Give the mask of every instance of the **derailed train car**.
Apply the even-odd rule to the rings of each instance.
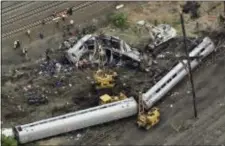
[[[83,56],[87,55],[88,57],[87,59],[92,62],[98,62],[98,57],[95,57],[99,55],[100,50],[103,51],[106,56],[106,61],[108,61],[112,60],[114,56],[126,57],[127,58],[136,62],[140,62],[140,52],[138,52],[136,48],[131,47],[124,41],[115,36],[101,35],[100,36],[88,34],[83,37],[72,47],[67,51],[66,55],[68,60],[73,63],[77,63]]]
[[[172,70],[168,73],[151,88],[145,93],[142,96],[142,98],[145,108],[148,109],[150,108],[158,101],[171,89],[182,79],[184,78],[184,76],[188,74],[187,64],[187,60],[183,60],[183,61],[179,63],[174,67],[173,66]],[[203,40],[199,45],[190,52],[189,56],[192,57],[191,64],[191,69],[193,69],[200,63],[202,59],[206,57],[215,50],[215,48],[214,44],[211,40],[211,39],[207,37],[203,39]],[[193,58],[196,57],[197,57],[200,56],[200,58]]]
[[[100,124],[111,121],[116,120],[127,117],[137,114],[137,103],[133,97],[117,102],[116,102],[95,107],[75,112],[43,120],[23,125],[15,126],[13,129],[15,137],[20,143],[25,143],[33,141],[52,136],[84,128],[91,126]]]

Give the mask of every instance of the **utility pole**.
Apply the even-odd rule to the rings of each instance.
[[[196,98],[194,85],[192,73],[191,69],[190,60],[189,54],[187,48],[186,39],[186,35],[184,23],[184,20],[182,12],[180,10],[180,16],[182,28],[183,36],[184,45],[184,49],[187,59],[188,66],[189,76],[190,81],[191,85],[191,87],[193,98],[193,103],[194,115],[196,119],[197,117],[197,113],[196,102]]]
[[[223,2],[224,6],[224,18],[225,16],[225,1]]]

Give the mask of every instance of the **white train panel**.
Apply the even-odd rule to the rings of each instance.
[[[24,143],[44,138],[76,130],[84,128],[91,126],[100,124],[111,121],[116,120],[127,117],[137,114],[137,103],[134,99],[133,96],[132,98],[126,99],[122,101],[120,101],[91,108],[60,116],[43,120],[28,124],[14,127],[14,130],[16,137],[20,143]]]
[[[144,102],[145,108],[151,108],[155,102],[156,103],[159,100],[172,88],[188,73],[186,69],[185,70],[184,65],[187,66],[187,60],[184,60],[183,63],[184,64],[180,63],[176,66],[165,76],[156,84],[147,92],[143,94],[142,98]],[[210,54],[215,48],[214,45],[211,40],[207,37],[206,37],[201,44],[192,51],[189,55],[193,57],[196,56],[200,55],[203,58]],[[191,66],[192,70],[195,66],[197,66],[199,62],[196,59],[191,62]]]

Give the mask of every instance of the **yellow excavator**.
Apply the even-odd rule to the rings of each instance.
[[[119,96],[111,96],[107,94],[105,94],[101,96],[100,95],[100,99],[99,104],[101,105],[109,103],[118,101],[126,99],[127,97],[125,94],[121,93],[120,92]]]
[[[115,82],[117,75],[117,73],[113,71],[109,70],[102,70],[101,69],[97,70],[94,74],[94,84],[96,89],[112,88],[114,87],[116,83]]]
[[[160,112],[159,108],[155,107],[154,107],[148,111],[146,112],[144,109],[143,104],[141,99],[139,97],[139,110],[137,119],[137,123],[138,127],[141,127],[147,129],[145,130],[149,130],[152,127],[159,123],[160,119]]]

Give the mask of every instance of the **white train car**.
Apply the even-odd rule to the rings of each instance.
[[[171,89],[181,80],[185,77],[184,76],[188,74],[187,64],[187,60],[183,60],[183,63],[179,63],[165,76],[158,82],[149,90],[141,96],[145,107],[147,109],[151,108],[154,104],[158,101]],[[192,59],[191,64],[191,69],[195,68],[200,62],[203,58],[207,56],[216,49],[213,43],[210,39],[210,38],[207,37],[203,39],[202,43],[197,46],[189,55],[189,56],[193,57],[198,56],[202,56],[202,58],[200,59]]]
[[[79,111],[67,114],[60,116],[47,119],[28,124],[13,127],[15,137],[20,143],[25,143],[52,136],[84,128],[91,126],[96,125],[131,116],[137,114],[137,103],[133,97],[120,101],[99,106]]]

